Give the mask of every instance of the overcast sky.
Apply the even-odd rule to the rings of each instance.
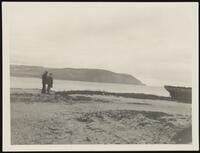
[[[150,4],[142,3],[66,3],[27,3],[13,3],[4,7],[9,18],[9,25],[5,28],[9,28],[10,58],[11,64],[35,65],[38,66],[52,67],[87,68],[96,68],[105,69],[121,73],[129,73],[149,85],[153,85],[158,86],[166,84],[191,86],[192,80],[192,56],[193,52],[197,51],[197,3],[173,3],[169,4],[163,3],[152,3]]]

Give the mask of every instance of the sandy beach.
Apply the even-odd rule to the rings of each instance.
[[[191,104],[179,103],[172,101],[129,98],[104,95],[93,95],[71,94],[70,95],[60,94],[53,92],[49,95],[41,94],[39,89],[21,89],[13,88],[11,92],[11,144],[180,144],[191,143]]]

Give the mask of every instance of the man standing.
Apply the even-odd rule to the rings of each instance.
[[[47,94],[51,93],[50,92],[50,90],[53,86],[53,79],[52,74],[51,72],[47,78],[47,86],[48,84],[47,89]]]
[[[45,71],[43,75],[42,76],[42,89],[41,93],[45,94],[46,92],[47,76],[48,72],[49,71]]]

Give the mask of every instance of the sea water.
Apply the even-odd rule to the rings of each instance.
[[[161,86],[145,86],[141,85],[125,84],[106,83],[92,82],[79,81],[63,80],[55,80],[54,78],[53,86],[53,90],[58,91],[78,90],[82,90],[101,91],[113,92],[124,93],[140,93],[156,95],[161,96],[169,96],[169,94],[167,90],[165,90],[165,88]],[[42,81],[40,78],[22,77],[11,77],[10,80],[10,87],[13,88],[24,88],[31,89],[35,88],[40,89],[42,88]]]

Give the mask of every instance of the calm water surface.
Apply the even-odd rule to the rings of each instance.
[[[111,92],[130,93],[141,93],[157,95],[162,96],[169,96],[169,94],[164,88],[164,87],[143,86],[133,85],[123,84],[103,83],[90,82],[78,81],[57,80],[54,80],[53,90],[59,91],[76,90],[85,90],[104,91]],[[11,77],[11,83],[10,81],[11,88],[37,88],[41,89],[42,85],[42,83],[41,79],[37,78],[16,77],[15,77]]]

